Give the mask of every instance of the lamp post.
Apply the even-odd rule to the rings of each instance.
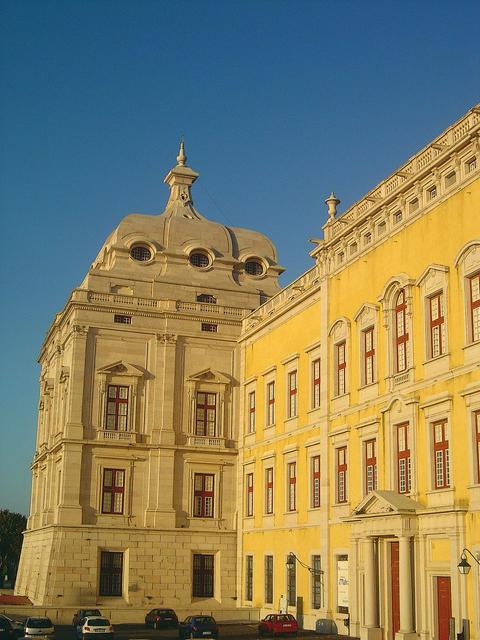
[[[468,548],[464,548],[462,552],[460,561],[457,566],[460,573],[466,576],[470,572],[471,566],[467,559],[467,552],[480,567],[480,561]]]
[[[323,575],[323,570],[313,568],[308,565],[302,561],[292,552],[290,552],[287,557],[286,565],[288,569],[292,570],[296,562],[297,562],[303,567],[309,571],[313,575]]]
[[[460,561],[457,566],[459,571],[462,575],[466,575],[471,571],[471,566],[467,559],[467,554],[469,554],[474,561],[480,566],[480,561],[467,547],[462,550]],[[459,633],[457,635],[458,640],[466,640],[470,637],[469,626],[469,619],[462,619],[462,631]]]

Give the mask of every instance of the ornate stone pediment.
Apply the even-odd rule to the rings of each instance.
[[[121,360],[106,366],[98,369],[97,372],[98,373],[106,375],[122,375],[129,376],[140,377],[144,376],[144,371],[139,367],[130,363]]]
[[[188,377],[186,380],[201,383],[203,382],[208,383],[215,383],[219,384],[228,385],[231,383],[231,379],[224,374],[212,368],[208,368],[199,372]]]
[[[368,517],[368,516],[391,515],[405,514],[407,513],[414,514],[417,510],[421,509],[421,505],[412,499],[404,495],[399,494],[394,491],[382,491],[378,490],[369,493],[359,504],[353,511],[353,515]]]

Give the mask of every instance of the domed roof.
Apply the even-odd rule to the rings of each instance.
[[[164,211],[159,215],[131,214],[126,216],[108,238],[93,264],[90,274],[107,271],[130,278],[152,279],[156,281],[203,286],[207,284],[207,273],[209,287],[235,288],[239,287],[271,296],[279,290],[278,275],[284,270],[277,262],[276,248],[269,238],[253,230],[229,226],[209,220],[197,211],[192,201],[191,188],[199,174],[187,166],[184,145],[182,141],[176,164],[164,179],[170,188],[170,194]]]

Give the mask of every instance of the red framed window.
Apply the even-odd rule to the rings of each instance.
[[[194,517],[213,518],[214,514],[214,474],[194,473],[194,508],[193,513]]]
[[[367,494],[377,488],[377,470],[376,447],[376,439],[372,439],[365,442],[364,446],[365,464],[365,493]]]
[[[409,336],[407,331],[406,316],[406,312],[407,308],[405,291],[402,289],[398,294],[396,298],[395,309],[395,340],[396,362],[396,372],[406,371],[408,364],[408,355],[407,353]]]
[[[347,448],[345,446],[337,448],[336,453],[336,483],[337,503],[343,503],[347,501]]]
[[[112,552],[102,551],[100,561],[100,585],[99,594],[102,596],[122,596],[123,569],[123,552]]]
[[[449,449],[449,445],[446,419],[432,423],[433,433],[434,472],[434,483],[435,489],[448,488],[450,485],[450,472]]]
[[[287,511],[296,511],[296,480],[297,482],[296,473],[296,462],[292,462],[287,464]]]
[[[213,597],[214,593],[214,555],[208,554],[193,554],[193,561],[192,597]]]
[[[469,283],[469,299],[470,311],[471,333],[471,338],[472,342],[480,340],[480,272],[468,277]]]
[[[275,382],[273,381],[267,384],[267,426],[271,426],[275,424]]]
[[[312,362],[312,408],[314,409],[320,407],[320,386],[321,382],[320,373],[320,359],[317,359]]]
[[[195,431],[196,435],[205,436],[216,436],[216,394],[201,392],[197,392],[196,399],[196,422]]]
[[[106,422],[105,428],[108,430],[127,431],[128,403],[129,390],[128,386],[114,385],[108,385],[107,393]]]
[[[311,458],[311,507],[316,508],[320,507],[320,456],[318,455]]]
[[[297,416],[297,370],[288,373],[288,416],[289,418]]]
[[[274,496],[274,486],[273,467],[265,468],[265,514],[272,514],[273,512],[274,504],[273,500]]]
[[[474,412],[474,426],[475,430],[476,460],[477,467],[476,472],[476,482],[480,484],[480,410]]]
[[[336,395],[341,395],[345,394],[346,390],[346,343],[347,342],[343,341],[335,345],[336,355],[335,353],[336,373],[336,385],[335,383],[336,391]]]
[[[247,473],[246,476],[246,516],[249,517],[253,516],[254,510],[254,480],[253,473]]]
[[[255,430],[256,412],[256,402],[255,391],[253,391],[248,394],[248,432],[252,434]]]
[[[102,503],[102,513],[113,514],[123,514],[124,508],[125,470],[119,469],[112,469],[108,468],[103,470]]]
[[[397,480],[397,484],[398,492],[402,494],[408,494],[411,490],[411,465],[410,442],[410,432],[409,423],[408,422],[397,425],[396,430]]]
[[[370,327],[362,332],[363,334],[363,344],[364,366],[364,370],[363,374],[364,378],[364,384],[368,385],[374,383],[374,359],[375,355],[374,340],[374,328]]]
[[[430,346],[430,353],[432,358],[442,355],[445,351],[445,331],[444,308],[444,297],[443,292],[440,292],[429,298],[429,324]]]

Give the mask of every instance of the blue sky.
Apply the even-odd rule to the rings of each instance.
[[[210,219],[260,230],[273,238],[286,271],[282,282],[287,283],[311,266],[309,237],[318,236],[326,217],[325,198],[333,189],[342,201],[341,212],[480,100],[480,51],[478,35],[479,2],[407,1],[210,1],[1,0],[0,120],[2,143],[0,158],[2,325],[0,334],[2,355],[0,507],[28,513],[30,490],[30,463],[34,449],[39,368],[36,359],[48,325],[82,277],[108,234],[128,212],[161,213],[168,194],[162,179],[175,162],[180,136],[185,135],[188,163],[201,174],[193,190],[196,207]]]

